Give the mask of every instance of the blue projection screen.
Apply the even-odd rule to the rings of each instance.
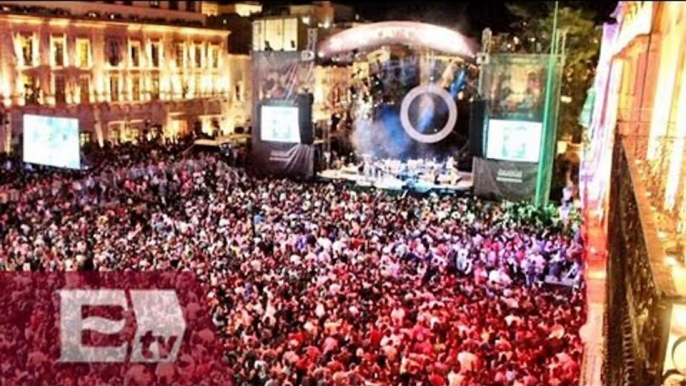
[[[44,116],[25,114],[23,118],[23,159],[25,163],[37,164],[72,169],[80,169],[80,156],[79,123],[78,119]]]

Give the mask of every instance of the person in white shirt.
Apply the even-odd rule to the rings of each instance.
[[[456,267],[459,272],[464,275],[468,275],[471,273],[473,264],[469,256],[469,251],[465,248],[459,248],[457,252]]]
[[[476,364],[479,358],[474,354],[467,351],[463,351],[458,354],[458,360],[460,363],[460,373],[470,372],[475,370]]]
[[[464,376],[451,370],[447,377],[448,379],[448,386],[462,386],[464,381]]]
[[[490,271],[489,276],[488,275],[489,282],[499,284],[500,282],[500,273],[498,269],[494,269]]]

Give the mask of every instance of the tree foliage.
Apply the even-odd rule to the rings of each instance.
[[[561,95],[571,98],[570,102],[560,104],[558,128],[558,138],[563,135],[570,135],[580,142],[582,129],[577,122],[584,105],[587,91],[592,84],[599,51],[600,29],[595,26],[595,12],[584,8],[584,2],[559,2],[558,23],[558,30],[566,32],[566,56]],[[507,4],[507,8],[516,21],[511,26],[511,32],[508,36],[506,46],[508,50],[515,52],[550,53],[551,36],[554,16],[554,3],[537,1]]]

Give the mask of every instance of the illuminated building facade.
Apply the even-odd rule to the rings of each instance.
[[[60,7],[58,13],[47,13],[38,4],[23,13],[15,8],[3,7],[4,13],[0,13],[0,76],[2,80],[0,90],[4,121],[0,128],[0,147],[5,151],[20,140],[24,113],[79,118],[82,142],[96,141],[101,144],[108,140],[114,143],[135,140],[145,135],[161,134],[171,138],[186,134],[196,129],[229,133],[237,126],[244,126],[249,118],[249,60],[230,55],[227,48],[229,31],[203,27],[205,16],[199,12],[200,2],[173,2],[184,10],[169,9],[171,2],[103,2],[87,7],[81,4],[80,13],[70,14],[68,8],[77,2],[51,3]],[[124,9],[136,15],[147,15],[142,9],[148,10],[157,22],[137,22],[127,19]],[[109,15],[116,10],[118,17]]]
[[[289,15],[299,16],[303,22],[309,27],[315,27],[327,29],[343,23],[348,23],[354,20],[359,20],[359,17],[351,6],[333,3],[329,1],[315,1],[310,4],[300,5],[289,5]]]
[[[606,55],[607,68],[602,79],[596,79],[595,90],[602,98],[596,98],[592,121],[591,134],[611,133],[612,140],[602,145],[608,147],[621,138],[631,138],[636,144],[636,156],[640,162],[645,162],[645,177],[653,179],[649,182],[652,204],[659,215],[679,220],[671,224],[665,224],[667,232],[677,232],[680,227],[686,232],[686,218],[680,215],[686,213],[686,192],[684,158],[686,131],[686,67],[683,58],[686,53],[686,4],[667,2],[620,2],[615,14],[617,21],[610,37],[604,40],[602,49]],[[588,185],[591,190],[598,189],[599,185],[609,185],[609,168],[602,165],[611,163],[611,157],[605,156],[598,166],[608,175]],[[591,202],[600,213],[606,212],[609,189],[602,189],[604,197],[589,197],[599,202]],[[596,165],[589,165],[588,170],[597,170]]]
[[[686,249],[686,109],[686,4],[678,2],[620,2],[614,14],[617,24],[605,26],[598,73],[594,86],[596,95],[581,178],[587,221],[599,221],[607,233],[606,318],[603,344],[604,360],[602,384],[684,384],[686,378]]]
[[[253,22],[253,51],[296,51],[306,49],[308,29],[317,29],[318,40],[323,40],[329,35],[354,27],[359,17],[351,6],[333,3],[329,1],[315,1],[310,4],[277,6],[264,11],[261,18]]]
[[[327,1],[316,1],[310,4],[302,5],[291,5],[272,8],[265,12],[263,17],[253,21],[252,26],[252,51],[310,51],[314,58],[312,35],[316,44],[329,35],[350,27],[352,21],[358,18],[352,7],[338,4]],[[314,98],[313,111],[313,119],[319,123],[327,121],[335,114],[340,114],[348,108],[350,99],[349,92],[352,79],[352,66],[348,64],[318,63],[313,69],[311,76],[304,76],[302,88],[312,92]]]
[[[213,1],[202,1],[202,5],[201,9],[203,14],[207,16],[214,16],[235,14],[241,17],[249,17],[262,12],[262,5],[258,2],[247,1],[243,2],[237,2],[229,4],[219,4],[219,2]]]
[[[318,65],[314,69],[313,95],[314,96],[313,113],[313,120],[317,122],[329,120],[332,114],[342,114],[349,108],[350,100],[350,87],[352,83],[352,66],[324,66]]]
[[[28,1],[0,1],[0,5],[28,8],[36,6],[36,11],[42,8],[41,12],[45,10],[61,10],[65,15],[76,16],[102,17],[114,19],[136,19],[140,21],[146,20],[150,21],[154,20],[171,22],[180,21],[201,26],[205,24],[205,16],[202,12],[202,1],[107,1],[62,1],[58,2],[48,1]],[[24,13],[24,9],[19,12]]]
[[[269,16],[253,21],[252,26],[252,51],[295,51],[304,50],[307,44],[307,27],[297,16],[289,15],[284,16]]]

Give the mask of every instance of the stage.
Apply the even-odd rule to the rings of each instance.
[[[404,180],[391,176],[370,178],[358,172],[357,168],[343,168],[339,169],[330,169],[319,172],[318,177],[324,180],[333,181],[346,181],[354,183],[361,187],[372,187],[387,190],[400,190],[407,189],[420,192],[427,192],[431,191],[457,193],[466,192],[472,189],[473,185],[473,177],[472,173],[459,171],[457,173],[458,179],[456,183],[451,183],[447,181],[441,181],[440,177],[438,183],[421,179],[416,181]]]

